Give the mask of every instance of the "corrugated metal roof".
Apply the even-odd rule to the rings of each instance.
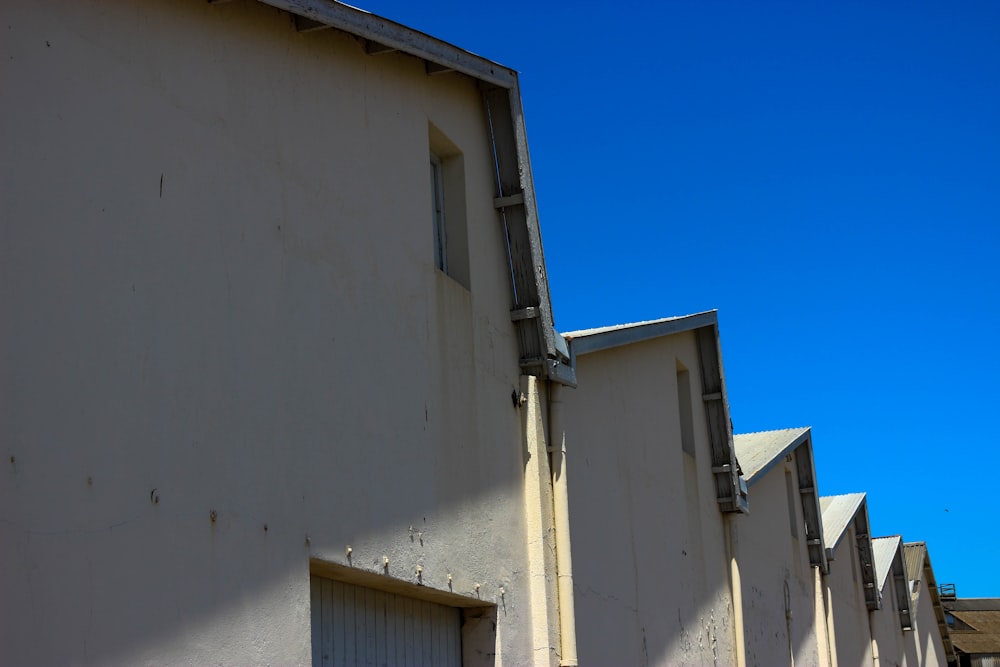
[[[956,620],[950,632],[954,645],[963,652],[972,654],[979,653],[1000,653],[1000,599],[994,598],[956,600],[945,604],[945,609],[951,612]],[[955,608],[955,603],[963,603],[958,606],[970,606],[974,608],[964,610]]]
[[[788,454],[798,446],[810,431],[809,427],[785,429],[734,435],[736,455],[748,485],[752,484],[769,469],[773,463]]]
[[[864,493],[849,494],[820,497],[820,503],[824,536],[824,542],[827,548],[835,549],[847,527],[853,519],[859,508],[866,498]]]
[[[924,542],[904,543],[904,561],[908,580],[911,582],[922,579],[922,574],[926,552],[926,545]]]
[[[947,609],[957,611],[988,611],[993,612],[1000,611],[1000,598],[960,598],[943,603]]]
[[[572,339],[596,335],[604,333],[646,326],[679,321],[715,312],[716,311],[705,311],[705,312],[679,316],[675,316],[651,320],[592,328],[562,333],[568,339]]]
[[[896,536],[882,537],[872,539],[877,583],[879,590],[883,590],[887,578],[892,568],[892,563],[895,556],[902,543],[901,536]]]

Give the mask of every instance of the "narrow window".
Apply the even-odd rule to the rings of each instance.
[[[692,457],[696,457],[696,450],[694,434],[692,409],[691,390],[689,372],[678,360],[676,364],[677,370],[676,376],[677,384],[678,408],[681,434],[681,443],[683,451]]]
[[[794,484],[791,471],[785,469],[785,474],[786,492],[791,536],[796,539],[799,537],[798,531]]]
[[[448,274],[447,249],[447,239],[445,219],[443,171],[441,159],[436,154],[430,153],[430,180],[432,207],[434,253],[435,267]]]
[[[429,123],[428,145],[429,149],[430,185],[434,261],[435,267],[466,288],[471,289],[468,234],[464,165],[464,157],[460,149],[440,130]]]
[[[859,556],[858,554],[859,548],[857,540],[855,536],[855,531],[853,527],[848,530],[850,531],[848,536],[850,540],[849,544],[851,549],[852,575],[854,581],[856,582],[858,578],[858,560]]]

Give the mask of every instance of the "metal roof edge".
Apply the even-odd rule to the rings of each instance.
[[[382,17],[334,0],[258,0],[263,3],[397,50],[503,88],[511,88],[516,85],[517,73],[512,69],[462,49],[449,43]]]
[[[889,562],[889,567],[883,571],[876,570],[877,581],[876,584],[880,589],[884,588],[888,580],[888,576],[892,569],[892,562],[901,554],[902,548],[902,537],[899,535],[889,535],[872,538],[873,548],[875,543],[881,541],[892,540],[895,544],[892,557]]]
[[[574,355],[578,356],[654,339],[710,326],[717,326],[718,322],[717,310],[712,310],[684,316],[564,333],[563,336],[568,340]]]
[[[800,445],[804,444],[808,441],[810,445],[810,461],[811,459],[811,427],[800,427],[802,432],[792,440],[769,460],[767,463],[749,476],[745,478],[748,486],[752,486],[757,480],[761,479],[772,469],[786,456],[796,450]],[[751,435],[749,434],[738,434],[741,435]]]
[[[863,491],[858,493],[840,494],[819,497],[818,501],[822,507],[822,500],[826,499],[845,498],[855,498],[851,501],[853,506],[849,512],[844,514],[849,517],[842,527],[839,527],[835,536],[834,543],[825,545],[828,549],[836,550],[854,519],[862,505],[866,503],[866,495]]]
[[[923,576],[930,596],[943,646],[949,663],[955,662],[956,658],[955,650],[946,621],[945,611],[940,600],[937,583],[933,571],[929,550],[923,541],[924,549]]]

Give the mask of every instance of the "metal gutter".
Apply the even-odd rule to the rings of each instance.
[[[566,439],[563,425],[561,393],[563,389],[558,383],[551,383],[547,393],[549,413],[549,437],[550,471],[552,476],[553,516],[556,567],[557,610],[559,623],[560,663],[561,667],[574,667],[578,665],[571,547],[566,452]]]

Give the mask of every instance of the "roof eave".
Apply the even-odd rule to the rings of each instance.
[[[592,333],[574,335],[573,331],[564,335],[569,342],[573,357],[655,339],[666,336],[710,326],[718,326],[717,310],[712,310],[685,316],[612,327]]]
[[[317,23],[334,28],[386,47],[415,56],[447,70],[457,71],[487,83],[509,89],[516,85],[517,76],[515,71],[502,65],[471,53],[444,41],[390,20],[348,5],[331,0],[259,0],[264,3]]]
[[[801,445],[811,439],[811,430],[807,427],[795,438],[785,445],[785,447],[777,453],[764,465],[746,477],[747,484],[751,486],[763,477],[787,456],[797,449]]]

